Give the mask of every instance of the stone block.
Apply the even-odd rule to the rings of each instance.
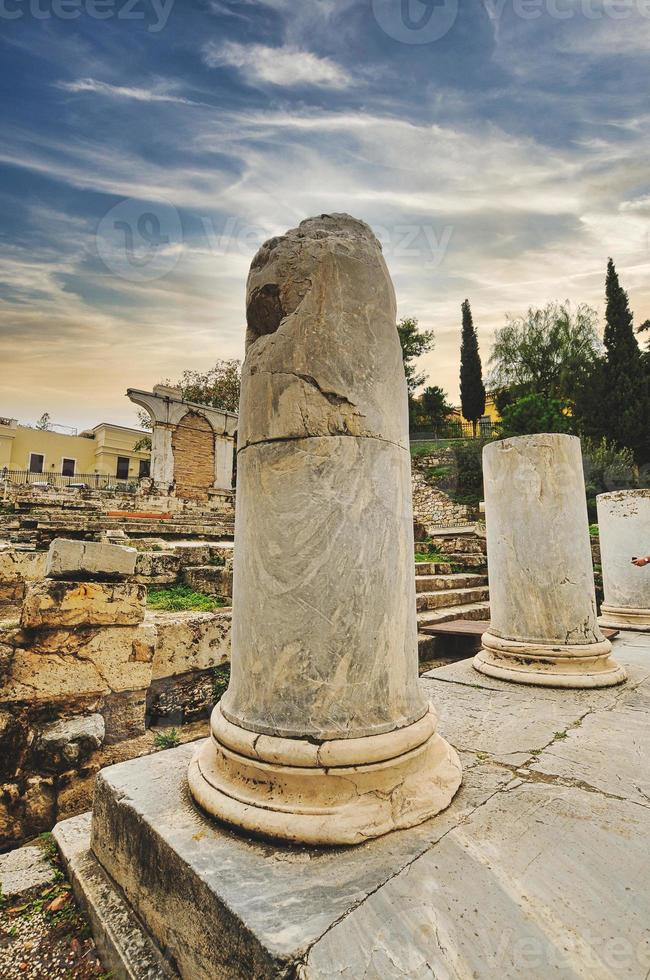
[[[147,690],[126,691],[108,696],[105,700],[103,710],[103,715],[106,728],[106,744],[111,745],[129,739],[136,738],[144,734],[146,729],[146,712]]]
[[[181,557],[171,552],[140,552],[137,557],[135,572],[135,581],[147,584],[171,584],[177,581],[181,565]]]
[[[147,714],[150,725],[168,724],[174,726],[180,726],[196,720],[208,718],[215,703],[215,682],[212,670],[204,670],[185,675],[170,677],[152,682],[147,694]]]
[[[111,625],[130,626],[140,623],[144,619],[146,604],[146,587],[137,583],[119,583],[79,581],[75,582],[47,579],[29,586],[22,609],[21,626],[28,629],[80,626],[107,626]]]
[[[56,870],[49,859],[44,848],[40,846],[32,845],[14,849],[0,856],[0,894],[7,900],[12,902],[19,898],[24,898],[33,890],[42,888],[54,882]]]
[[[143,648],[150,649],[155,635],[150,626],[142,625],[137,627],[107,627],[103,629],[84,628],[44,631],[37,634],[28,648],[17,647],[2,695],[3,701],[63,701],[81,696],[107,694],[114,692],[146,689],[151,681],[152,663],[139,658]]]
[[[38,580],[44,577],[47,560],[47,552],[28,551],[11,548],[0,551],[0,581],[7,583],[14,581],[31,581]]]
[[[204,593],[208,595],[231,597],[232,593],[233,575],[232,570],[222,566],[207,565],[192,567],[186,567],[183,571],[183,582],[195,591]]]
[[[105,735],[105,727],[104,718],[99,714],[95,713],[90,715],[82,715],[62,719],[45,726],[40,733],[34,746],[33,754],[38,762],[38,767],[47,770],[62,771],[83,765],[94,751],[102,745]]]
[[[180,560],[180,564],[181,568],[192,566],[207,564],[210,560],[210,546],[208,543],[182,542],[174,543],[173,552]]]
[[[155,618],[157,638],[152,673],[152,678],[157,679],[185,674],[192,671],[209,669],[228,660],[230,656],[231,622],[231,612],[227,611],[210,613],[183,612]]]
[[[95,764],[80,770],[74,770],[60,775],[57,781],[57,820],[64,820],[86,811],[92,806],[96,777],[100,765]]]
[[[137,553],[136,549],[111,544],[104,542],[80,541],[57,538],[50,545],[46,567],[46,576],[54,578],[78,580],[85,579],[122,579],[132,576],[135,572]]]

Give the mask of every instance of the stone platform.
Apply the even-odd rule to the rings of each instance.
[[[107,967],[116,978],[182,977],[197,980],[277,978],[375,980],[445,978],[646,978],[650,969],[650,637],[623,632],[614,643],[615,658],[629,669],[627,683],[612,689],[581,691],[515,686],[478,674],[467,660],[429,672],[422,680],[440,712],[439,729],[462,754],[464,783],[449,809],[424,825],[353,848],[327,850],[265,843],[232,833],[201,814],[190,801],[185,780],[191,745],[103,770],[96,793],[92,851],[87,815],[63,822],[54,830],[80,899],[89,909],[95,935]]]

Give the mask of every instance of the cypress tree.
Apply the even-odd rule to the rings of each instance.
[[[486,393],[482,378],[482,368],[477,335],[475,330],[469,302],[466,298],[462,305],[462,327],[460,379],[460,392],[462,413],[465,418],[472,422],[474,436],[476,436],[477,422],[485,413]]]
[[[649,460],[650,438],[647,425],[650,418],[648,382],[641,352],[634,333],[633,320],[626,291],[621,287],[612,258],[608,261],[606,281],[606,324],[603,338],[606,351],[603,379],[604,383],[603,402],[607,409],[604,421],[607,437],[622,446],[632,449],[639,464]]]

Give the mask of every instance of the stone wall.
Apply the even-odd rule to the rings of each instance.
[[[444,449],[423,457],[413,457],[412,464],[413,510],[415,520],[426,528],[470,524],[477,520],[478,515],[475,507],[455,502],[447,491],[456,485],[456,467],[454,455],[450,449]],[[431,476],[431,471],[436,469],[441,472],[441,476]]]
[[[0,622],[0,850],[52,827],[54,822],[90,807],[95,776],[101,767],[152,751],[159,726],[177,726],[180,741],[205,734],[205,721],[215,700],[215,671],[230,660],[230,609],[211,613],[151,613],[146,610],[146,587],[130,576],[139,557],[134,552],[121,572],[114,555],[132,550],[95,544],[100,551],[89,556],[77,551],[77,568],[73,570],[71,556],[57,563],[49,554],[46,579],[28,584],[19,622]],[[90,547],[80,542],[64,542],[79,549]]]
[[[195,413],[187,412],[172,434],[172,447],[174,463],[173,473],[176,495],[182,498],[203,501],[208,501],[208,489],[214,486],[215,472],[215,451],[213,430],[207,419]]]

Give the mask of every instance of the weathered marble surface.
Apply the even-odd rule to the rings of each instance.
[[[640,567],[633,565],[631,558],[650,555],[650,489],[614,491],[597,496],[597,503],[604,595],[604,602],[601,608],[601,625],[629,628],[650,631],[650,566]]]
[[[395,318],[395,296],[379,243],[368,226],[347,215],[321,215],[264,244],[253,260],[248,283],[246,357],[243,368],[238,437],[238,480],[233,587],[231,677],[229,687],[211,721],[212,740],[195,757],[189,771],[190,790],[201,807],[230,824],[277,838],[321,844],[352,844],[423,820],[447,807],[461,780],[460,760],[438,733],[419,685],[407,391]],[[330,765],[324,760],[336,740],[356,741],[355,762]],[[394,748],[378,760],[371,740],[395,732]],[[264,758],[255,748],[267,735],[275,738],[273,759]],[[240,732],[224,747],[224,720]]]
[[[417,677],[417,652],[410,479],[406,452],[382,440],[330,437],[253,446],[239,454],[233,618],[232,680],[221,706],[229,720],[256,731],[292,737],[306,735],[318,738],[355,737],[384,732],[414,722],[426,712]]]
[[[647,888],[647,841],[650,830],[650,804],[638,791],[646,788],[639,768],[650,753],[650,733],[638,700],[650,698],[650,637],[622,635],[615,643],[617,656],[629,669],[630,681],[606,691],[530,690],[475,673],[467,663],[447,666],[424,677],[423,683],[464,763],[464,784],[448,809],[433,820],[349,850],[308,848],[266,843],[232,833],[200,814],[190,802],[183,779],[189,751],[186,747],[102,771],[94,828],[95,856],[85,850],[87,865],[98,869],[98,856],[182,977],[210,976],[241,980],[295,976],[305,980],[330,980],[334,977],[404,978],[420,980],[477,977],[481,980],[528,980],[553,976],[563,980],[645,980],[650,966],[650,894]],[[610,735],[601,769],[588,746],[592,733],[609,729]]]
[[[486,445],[483,455],[491,623],[474,663],[479,671],[522,683],[573,687],[606,686],[622,682],[624,675],[610,655],[612,646],[602,635],[598,623],[580,443],[579,438],[558,433],[521,436]]]
[[[299,227],[265,243],[253,259],[247,285],[247,316],[246,359],[243,367],[237,449],[268,440],[338,435],[379,438],[408,448],[408,413],[400,345],[395,326],[395,294],[379,243],[366,224],[346,214],[332,214],[304,220]]]

